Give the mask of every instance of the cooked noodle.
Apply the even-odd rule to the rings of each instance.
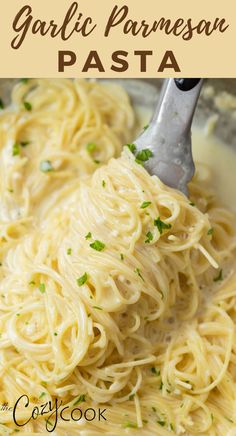
[[[119,87],[75,80],[32,80],[15,86],[11,106],[2,111],[0,118],[0,263],[0,333],[0,404],[7,403],[12,408],[21,395],[27,394],[31,405],[26,408],[22,402],[17,411],[18,420],[23,424],[31,415],[33,407],[57,399],[62,400],[64,406],[87,408],[106,408],[106,421],[64,421],[59,418],[53,434],[91,436],[105,434],[114,436],[123,434],[154,435],[183,434],[221,435],[236,434],[236,346],[235,336],[236,314],[235,233],[234,216],[219,205],[210,187],[207,168],[200,167],[190,187],[191,201],[179,192],[167,187],[155,176],[150,177],[126,146],[121,154],[122,145],[133,137],[135,129],[135,117],[125,92]],[[48,413],[19,428],[21,432],[46,434],[56,419]],[[0,411],[0,434],[9,434],[16,428],[11,411]]]

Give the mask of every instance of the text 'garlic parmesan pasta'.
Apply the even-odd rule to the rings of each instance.
[[[47,434],[47,428],[54,425],[55,417],[48,413],[28,422],[34,407],[58,399],[67,407],[66,418],[72,407],[106,409],[106,420],[58,420],[53,434],[91,436],[103,434],[112,435],[225,435],[236,430],[236,344],[235,340],[236,308],[235,237],[234,216],[219,205],[210,187],[210,179],[207,168],[200,166],[190,188],[191,201],[181,193],[165,186],[157,177],[149,175],[126,146],[121,154],[124,143],[132,139],[136,128],[135,115],[124,90],[117,86],[77,80],[31,80],[15,85],[11,105],[0,113],[0,279],[0,378],[0,403],[13,407],[19,397],[26,394],[31,402],[27,408],[22,401],[17,410],[18,421],[25,426],[17,427],[13,420],[12,410],[0,411],[0,433],[8,436],[17,429],[28,434]]]

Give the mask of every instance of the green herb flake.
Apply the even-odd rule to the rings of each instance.
[[[207,235],[212,235],[214,230],[213,228],[210,228],[207,233]]]
[[[1,110],[4,109],[4,104],[2,99],[0,97],[0,108]]]
[[[73,404],[73,406],[77,406],[78,404],[82,404],[81,403],[86,401],[86,397],[85,394],[82,394],[82,396],[81,394]]]
[[[45,293],[46,289],[46,287],[44,283],[40,283],[39,286],[39,290],[41,293]]]
[[[147,208],[151,203],[150,201],[145,201],[141,204],[140,208],[143,209]]]
[[[139,162],[144,162],[148,161],[152,156],[153,158],[153,152],[149,149],[144,149],[140,151],[139,151],[136,156],[136,160]]]
[[[58,336],[58,333],[56,332],[54,332],[54,336]]]
[[[97,306],[92,306],[94,309],[99,310],[103,310],[101,307]]]
[[[157,420],[157,422],[160,426],[164,427],[166,424],[166,422],[162,420]]]
[[[162,234],[164,229],[170,229],[172,227],[171,224],[167,224],[160,219],[160,217],[158,217],[158,218],[154,220],[154,226],[156,226],[157,227],[160,234]]]
[[[144,281],[145,281],[141,273],[139,268],[135,268],[134,272],[137,273],[140,278]]]
[[[86,148],[88,152],[89,153],[91,154],[92,153],[96,150],[97,146],[95,143],[90,143],[86,145]]]
[[[42,386],[47,387],[47,382],[46,381],[42,381],[41,384]]]
[[[194,202],[190,202],[188,203],[192,206],[195,206],[195,203]]]
[[[131,153],[134,154],[135,154],[135,153],[137,149],[135,144],[133,143],[131,144],[126,144],[126,147],[128,147]]]
[[[170,427],[171,431],[174,431],[174,426],[171,422],[170,424]]]
[[[145,424],[149,423],[148,422],[148,420],[144,419],[141,421]]]
[[[105,244],[102,242],[98,240],[95,240],[94,242],[90,244],[90,247],[97,251],[103,251],[105,248]]]
[[[96,159],[94,159],[94,163],[99,164],[100,164],[100,161]]]
[[[213,413],[212,412],[211,415],[211,419],[213,423],[214,417]]]
[[[24,101],[24,107],[27,111],[31,111],[32,110],[32,106],[31,103],[27,102],[29,101]]]
[[[152,367],[151,370],[151,372],[157,376],[160,376],[160,370],[155,368],[156,367]]]
[[[157,411],[156,407],[152,406],[152,410],[153,412],[157,412]]]
[[[105,188],[106,184],[105,180],[102,180],[102,187]]]
[[[137,428],[137,424],[129,421],[127,421],[123,424],[123,428]]]
[[[46,394],[46,392],[42,392],[39,397],[39,399],[43,398]]]
[[[77,279],[77,283],[79,287],[83,286],[86,282],[88,279],[88,274],[85,272],[82,276]]]
[[[48,424],[48,425],[53,426],[53,425],[48,419],[44,421]]]
[[[86,240],[88,240],[92,238],[92,236],[91,231],[90,233],[89,231],[85,237]]]
[[[20,315],[20,313],[18,313],[15,315],[19,317]]]
[[[45,173],[53,171],[53,167],[51,161],[49,160],[44,160],[40,162],[40,171],[44,172]]]
[[[29,282],[30,287],[31,286],[34,286],[36,284],[35,281],[34,282],[33,280]]]
[[[67,251],[67,255],[71,255],[72,253],[72,248],[68,248]]]
[[[129,397],[129,400],[133,400],[133,399],[135,396],[135,394],[131,394]]]
[[[31,143],[28,141],[21,141],[20,144],[21,147],[25,147]]]
[[[19,143],[15,143],[13,146],[12,151],[12,156],[16,156],[20,154],[20,147]]]
[[[223,271],[224,270],[220,269],[219,274],[212,280],[215,282],[222,281],[223,279]]]
[[[28,83],[29,79],[27,78],[22,78],[21,77],[20,82],[24,84]]]
[[[20,432],[20,430],[18,429],[14,429],[14,432]]]
[[[161,381],[160,383],[159,390],[162,390],[163,386],[163,382]]]
[[[146,238],[145,243],[149,243],[153,240],[153,236],[152,232],[148,231],[146,235],[147,239]]]
[[[149,126],[149,124],[148,124],[144,126],[143,129],[144,130],[146,130]]]

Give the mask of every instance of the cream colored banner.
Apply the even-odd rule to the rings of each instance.
[[[192,0],[165,1],[149,0],[142,1],[134,0],[81,0],[77,2],[70,0],[11,0],[5,2],[1,10],[0,24],[1,34],[0,50],[1,54],[0,77],[181,77],[236,77],[236,57],[234,53],[234,47],[236,40],[236,10],[235,1]]]

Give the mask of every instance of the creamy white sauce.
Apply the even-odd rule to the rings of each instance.
[[[227,145],[219,141],[214,136],[208,136],[200,129],[193,128],[192,137],[193,153],[194,161],[205,163],[211,168],[213,176],[213,184],[219,196],[220,201],[226,206],[235,212],[236,212],[236,150],[234,150]]]

